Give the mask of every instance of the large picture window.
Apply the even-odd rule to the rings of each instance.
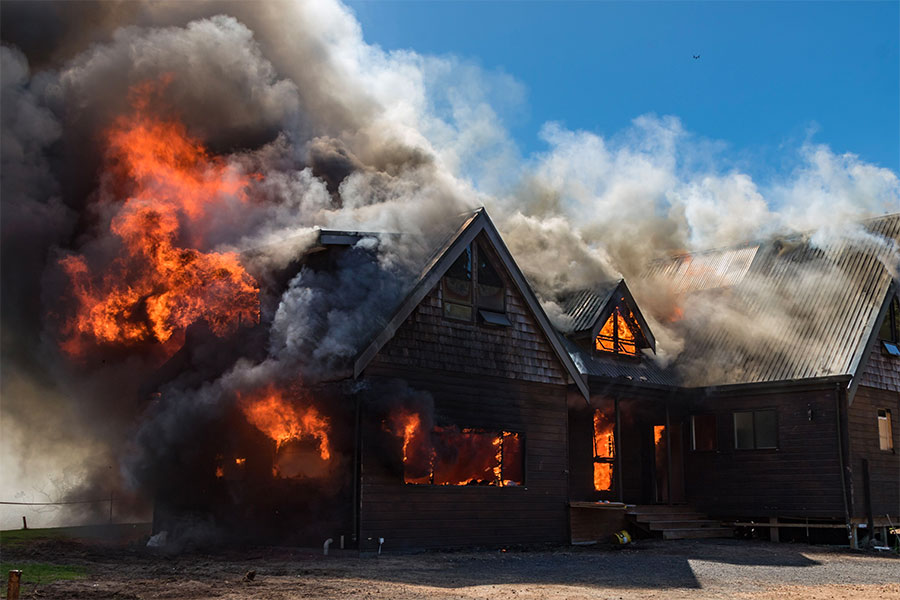
[[[426,484],[452,486],[498,486],[505,487],[520,486],[524,484],[524,434],[519,432],[499,431],[451,426],[436,426],[427,430],[419,413],[401,411],[391,416],[385,423],[385,428],[402,439],[402,451],[404,482],[408,484]]]
[[[770,449],[777,448],[777,415],[775,410],[759,410],[755,411],[734,412],[734,440],[736,449]]]

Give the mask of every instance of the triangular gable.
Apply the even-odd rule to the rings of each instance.
[[[868,336],[862,351],[856,356],[850,371],[852,378],[848,389],[847,398],[848,406],[852,404],[856,391],[871,355],[873,351],[878,351],[878,339],[879,327],[888,312],[891,303],[895,297],[900,298],[900,288],[896,280],[891,283],[879,310],[868,325]]]
[[[357,357],[354,363],[354,377],[358,377],[383,346],[393,337],[398,329],[432,289],[437,285],[446,272],[464,250],[483,232],[501,262],[504,269],[528,307],[554,352],[568,374],[586,399],[590,396],[587,384],[562,344],[525,277],[520,270],[485,210],[481,208],[465,221],[444,247],[426,266],[415,285],[385,326]]]
[[[574,338],[585,338],[596,339],[601,330],[618,304],[627,307],[637,324],[639,331],[634,333],[642,337],[645,344],[638,344],[642,347],[649,347],[655,352],[655,338],[625,282],[622,278],[611,287],[607,286],[592,290],[586,290],[577,294],[567,306],[569,312],[578,314],[577,320],[573,323],[574,327],[570,335]]]

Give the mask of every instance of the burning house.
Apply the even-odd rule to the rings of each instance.
[[[900,238],[900,214],[867,221],[865,241],[844,240],[820,247],[800,238],[677,257],[655,263],[643,282],[674,290],[673,321],[685,334],[685,349],[675,362],[662,370],[652,359],[653,337],[624,281],[578,293],[565,304],[564,343],[591,387],[590,408],[570,402],[570,487],[573,500],[616,500],[632,505],[687,504],[691,510],[674,510],[642,525],[671,537],[731,535],[731,530],[714,527],[722,521],[772,528],[774,538],[780,529],[845,527],[855,540],[858,527],[881,528],[896,522],[900,498],[897,419],[900,400],[900,357],[897,328],[896,244]],[[698,511],[714,519],[698,519]]]
[[[470,215],[428,262],[407,293],[370,316],[376,324],[346,361],[332,366],[329,377],[313,386],[268,384],[252,393],[237,393],[234,406],[206,424],[203,438],[189,441],[194,450],[178,452],[156,492],[156,529],[192,534],[204,522],[249,539],[305,543],[331,538],[363,551],[401,548],[562,541],[567,537],[567,394],[580,394],[584,403],[588,389],[536,298],[483,208]],[[343,260],[371,260],[372,234],[321,230],[317,243],[302,260],[301,273],[327,273]],[[160,370],[165,373],[184,373],[192,351],[189,343]],[[252,347],[253,326],[247,328],[242,351]]]
[[[809,520],[830,526],[897,520],[898,368],[896,215],[831,232],[798,183],[804,220],[786,230],[819,229],[812,239],[769,236],[791,211],[770,211],[747,175],[682,179],[679,162],[684,131],[677,119],[640,117],[619,141],[547,125],[548,154],[522,164],[488,99],[519,95],[474,67],[367,44],[352,10],[335,1],[286,3],[2,2],[2,228],[3,438],[20,474],[73,473],[51,486],[62,501],[116,494],[116,518],[144,518],[151,502],[155,529],[186,539],[342,544],[364,550],[568,540],[574,503],[687,504],[720,520]],[[803,157],[821,197],[846,205],[847,222],[897,206],[896,174],[820,150]],[[647,262],[667,252],[762,236],[765,242]],[[851,183],[814,179],[820,168]]]

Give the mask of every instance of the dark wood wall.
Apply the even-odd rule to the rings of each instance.
[[[900,431],[900,392],[859,386],[848,412],[848,422],[850,445],[850,465],[852,479],[853,517],[866,518],[863,459],[868,461],[870,491],[873,516],[883,518],[887,513],[897,522],[896,518],[900,512]],[[880,450],[877,417],[878,409],[890,409],[893,440],[893,450]]]
[[[711,413],[717,416],[717,451],[692,451],[689,417],[683,423],[687,500],[709,514],[747,518],[775,516],[783,517],[844,518],[838,446],[836,388],[831,385],[817,389],[793,387],[750,393],[721,392],[698,396],[692,402],[690,414]],[[734,442],[733,412],[769,408],[777,410],[778,428],[778,449],[736,450]]]
[[[385,538],[385,550],[483,545],[492,546],[521,543],[564,542],[567,536],[566,389],[562,386],[511,381],[507,379],[469,376],[447,371],[396,368],[373,370],[372,375],[400,378],[413,389],[430,393],[434,399],[435,422],[490,430],[524,433],[525,463],[524,487],[404,485],[400,445],[374,423],[367,428],[363,439],[360,510],[360,550],[376,549],[379,536]]]
[[[525,463],[524,487],[410,485],[403,482],[400,446],[391,447],[382,428],[369,422],[362,441],[360,497],[360,549],[375,549],[379,537],[385,538],[385,549],[443,547],[565,541],[567,537],[567,417],[566,400],[568,375],[526,304],[504,271],[500,273],[506,283],[506,314],[512,326],[500,327],[443,318],[440,284],[431,291],[366,368],[365,378],[403,380],[411,389],[433,396],[435,424],[524,433]],[[492,263],[501,270],[495,255]]]

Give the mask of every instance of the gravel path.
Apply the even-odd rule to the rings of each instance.
[[[892,555],[851,552],[828,547],[739,540],[643,541],[624,548],[570,547],[501,551],[427,553],[415,555],[386,555],[379,557],[322,556],[297,550],[267,549],[209,555],[161,556],[139,547],[121,548],[74,542],[50,542],[4,553],[4,560],[84,564],[91,574],[87,579],[26,587],[23,598],[147,599],[151,598],[216,599],[372,598],[497,599],[631,599],[728,598],[767,600],[776,598],[829,599],[900,599],[900,559]],[[252,570],[256,575],[248,581],[244,576]]]

